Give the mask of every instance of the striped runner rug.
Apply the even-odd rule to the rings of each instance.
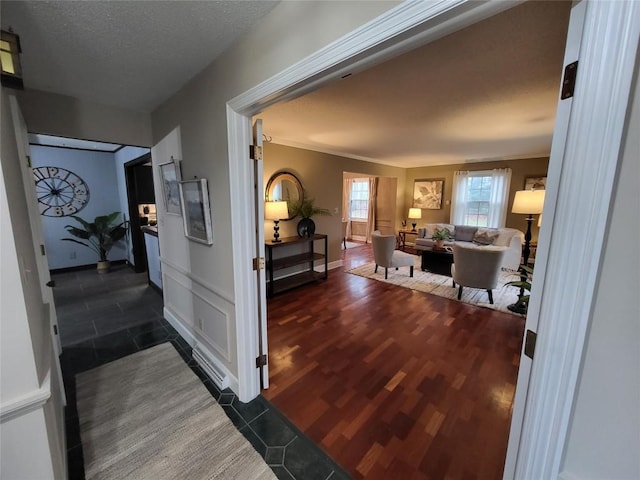
[[[275,475],[261,457],[230,421],[222,409],[170,343],[165,343],[77,375],[77,404],[87,479],[192,479],[276,479]]]

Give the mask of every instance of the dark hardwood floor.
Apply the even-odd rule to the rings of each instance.
[[[502,477],[524,325],[524,320],[517,316],[473,306],[349,274],[344,271],[373,259],[370,246],[345,250],[343,268],[330,271],[328,281],[303,287],[268,300],[268,326],[271,387],[262,393],[305,433],[326,451],[356,479],[498,479]]]

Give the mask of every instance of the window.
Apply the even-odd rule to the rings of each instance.
[[[495,169],[497,170],[471,172],[461,171],[455,172],[454,178],[453,195],[451,215],[451,223],[455,224],[497,228],[505,225],[511,173],[511,169]]]
[[[353,220],[367,220],[368,216],[369,190],[369,180],[365,178],[363,179],[353,179],[352,184],[350,202],[350,218]]]

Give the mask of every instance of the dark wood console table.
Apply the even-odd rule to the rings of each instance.
[[[284,237],[277,243],[270,241],[265,242],[266,255],[267,291],[267,296],[270,297],[305,284],[319,280],[326,280],[328,276],[328,236],[323,234],[316,234],[310,237]],[[291,274],[280,278],[274,278],[274,272],[298,266]],[[324,260],[324,272],[318,272],[314,271],[315,263],[320,260]],[[314,246],[316,241],[324,241],[324,253],[316,252]]]

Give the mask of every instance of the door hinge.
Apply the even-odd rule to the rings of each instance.
[[[44,256],[46,255],[45,246],[46,245],[40,244],[40,247],[41,255]]]
[[[525,355],[533,360],[536,343],[537,337],[537,333],[527,329],[525,339],[525,344],[524,351]]]
[[[578,60],[565,67],[562,85],[561,94],[561,100],[573,97],[574,93],[577,74]]]
[[[265,261],[264,257],[256,257],[258,258],[253,258],[253,270],[261,270],[265,268]]]
[[[260,368],[266,366],[268,362],[268,358],[266,354],[263,354],[256,357],[256,368]]]
[[[254,160],[257,160],[262,161],[263,159],[263,147],[254,145],[250,145],[250,158]]]
[[[48,287],[51,287],[52,288],[56,286],[55,281],[53,280],[51,280],[46,283],[47,288]]]
[[[57,325],[53,325],[53,330],[55,335],[58,335],[58,330]]]
[[[28,154],[26,157],[27,162],[27,166],[30,168],[32,167],[31,160],[30,156]]]

